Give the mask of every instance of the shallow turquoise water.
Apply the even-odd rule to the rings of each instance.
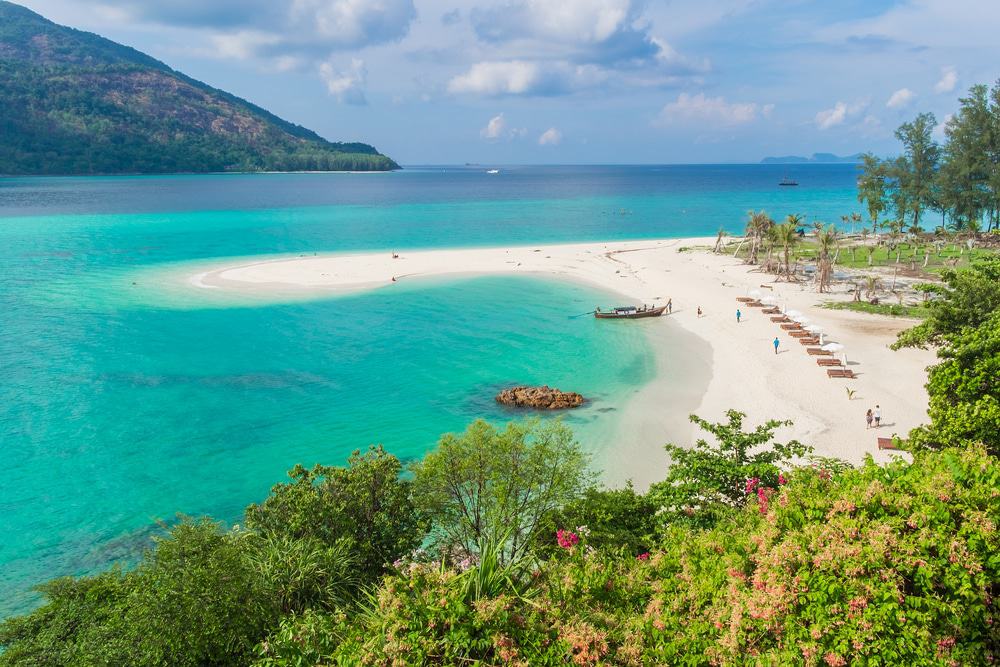
[[[831,220],[854,209],[853,168],[819,168],[794,175],[804,184],[793,191],[773,187],[782,174],[771,167],[603,168],[506,169],[499,179],[474,170],[433,170],[373,176],[301,175],[72,179],[0,179],[0,542],[0,615],[29,608],[37,600],[29,586],[55,576],[89,572],[132,557],[147,543],[156,521],[183,512],[235,520],[295,463],[340,463],[351,450],[379,441],[402,458],[419,457],[446,431],[460,429],[475,417],[511,418],[491,401],[497,388],[512,383],[547,383],[582,392],[596,400],[568,418],[588,448],[607,446],[622,401],[653,374],[653,353],[642,327],[570,317],[614,300],[587,287],[513,277],[422,283],[323,301],[241,307],[191,303],[158,304],[155,294],[130,280],[176,262],[261,254],[505,244],[712,234],[721,225],[738,229],[747,208],[765,207],[776,215],[794,211]]]

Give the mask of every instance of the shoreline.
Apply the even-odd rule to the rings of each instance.
[[[814,447],[816,456],[836,456],[857,465],[869,454],[880,463],[900,454],[877,449],[876,438],[902,434],[926,420],[925,368],[936,360],[932,351],[887,349],[897,332],[913,324],[912,320],[821,308],[819,301],[849,300],[849,293],[820,294],[799,284],[774,282],[774,277],[726,256],[686,248],[713,244],[714,237],[668,239],[400,252],[397,260],[389,252],[288,257],[225,264],[186,277],[185,288],[212,291],[213,298],[226,294],[296,300],[387,288],[417,278],[523,274],[582,282],[640,304],[663,304],[671,298],[674,311],[648,328],[657,360],[657,375],[622,406],[615,441],[594,454],[609,482],[620,483],[631,478],[639,489],[662,477],[667,458],[661,446],[669,441],[689,447],[701,435],[687,419],[692,412],[710,421],[722,421],[730,408],[745,412],[749,429],[769,419],[792,420],[793,426],[779,428],[776,437],[782,441],[794,438]],[[830,379],[800,345],[757,309],[743,306],[735,300],[755,289],[774,296],[781,306],[799,311],[824,328],[827,339],[844,344],[849,366],[859,376],[852,380]],[[883,427],[869,432],[864,423],[864,410],[879,404],[884,414]],[[659,326],[677,327],[672,336],[664,336]],[[781,344],[776,356],[770,341],[777,336]],[[737,324],[734,312],[740,307],[743,320]],[[849,400],[847,386],[856,394]]]

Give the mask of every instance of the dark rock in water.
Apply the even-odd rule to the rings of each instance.
[[[581,394],[573,392],[565,392],[546,386],[539,387],[519,386],[501,391],[496,397],[496,402],[506,406],[547,410],[556,410],[580,407],[586,401]]]

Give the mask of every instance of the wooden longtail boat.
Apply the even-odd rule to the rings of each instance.
[[[616,307],[609,311],[601,311],[600,308],[595,309],[594,316],[600,319],[635,319],[661,316],[665,312],[667,307],[663,306],[651,308],[646,307],[638,308],[634,306]]]

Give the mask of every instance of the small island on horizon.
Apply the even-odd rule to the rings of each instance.
[[[282,171],[390,171],[400,166],[370,145],[358,142],[330,142],[308,129],[285,120],[245,100],[184,75],[148,55],[95,34],[61,26],[21,6],[0,0],[0,175],[87,175]]]

